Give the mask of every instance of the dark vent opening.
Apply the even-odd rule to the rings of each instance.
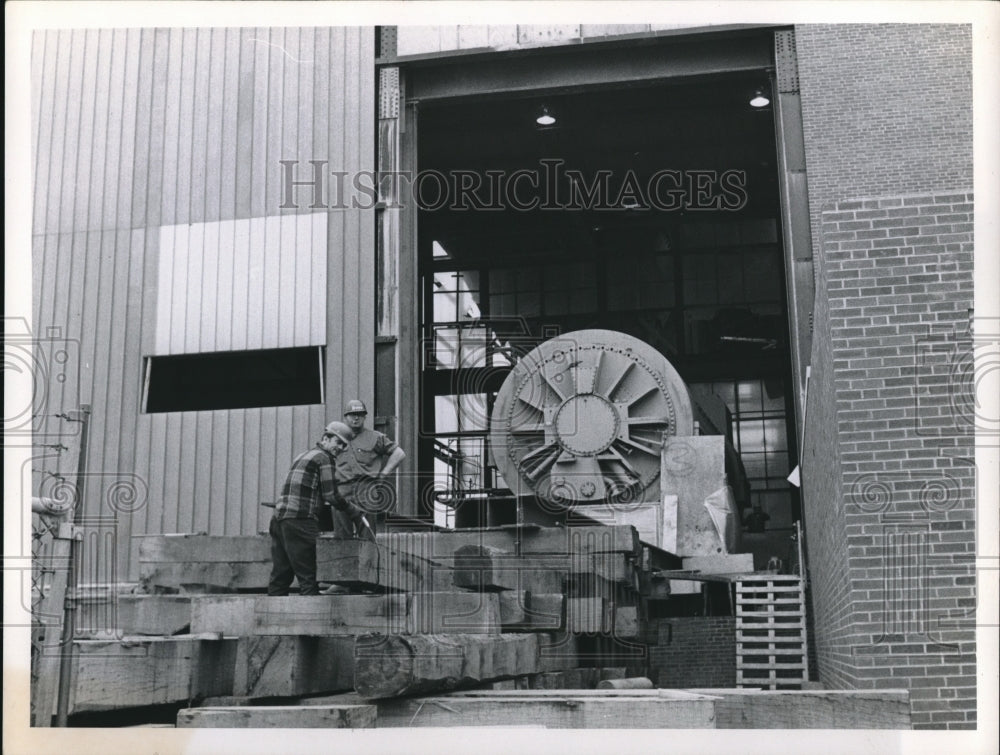
[[[216,410],[318,404],[323,402],[322,346],[308,347],[147,357],[146,366],[146,388],[145,413]]]

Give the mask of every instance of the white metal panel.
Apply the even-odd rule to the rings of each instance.
[[[250,300],[251,311],[258,311],[264,316],[261,331],[261,341],[257,348],[275,348],[279,340],[279,312],[280,270],[282,266],[280,262],[280,217],[265,217],[263,227],[263,234],[255,233],[251,228],[251,237],[256,240],[264,238],[263,259],[263,275],[262,298],[255,308],[254,301]],[[254,336],[251,332],[247,337],[252,341]]]
[[[155,350],[155,355],[324,345],[326,341],[325,293],[327,282],[326,213],[315,213],[218,221],[161,227]]]

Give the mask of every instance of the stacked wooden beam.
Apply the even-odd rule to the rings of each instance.
[[[141,579],[146,594],[120,598],[117,613],[126,636],[118,643],[79,641],[72,712],[193,700],[212,704],[181,711],[176,722],[181,727],[346,727],[527,725],[584,728],[704,728],[765,726],[774,718],[816,726],[907,726],[905,694],[881,692],[863,699],[825,692],[775,699],[740,690],[644,690],[649,638],[646,604],[669,597],[671,580],[684,581],[731,579],[747,567],[736,558],[685,561],[641,542],[631,526],[499,528],[448,532],[397,532],[380,535],[376,543],[321,538],[318,547],[319,579],[342,589],[344,594],[277,597],[264,596],[270,565],[267,538],[147,537],[140,544]]]
[[[493,690],[456,692],[452,694],[388,700],[378,703],[378,727],[511,726],[514,722],[522,726],[583,729],[606,728],[676,728],[691,729],[714,728],[715,700],[710,696],[674,690]]]
[[[601,679],[598,666],[582,669],[579,636],[616,632],[630,636],[638,607],[632,599],[642,547],[633,528],[626,526],[568,528],[528,527],[446,532],[398,532],[381,535],[376,543],[320,537],[317,548],[318,579],[346,590],[349,594],[277,597],[264,596],[270,571],[269,540],[264,536],[163,535],[139,537],[140,593],[115,596],[112,614],[116,624],[102,641],[80,639],[76,644],[76,685],[69,712],[76,713],[210,698],[244,702],[357,689],[374,698],[510,680],[524,686],[593,686]]]
[[[271,570],[269,537],[257,536],[160,535],[139,537],[140,584],[145,592],[156,594],[187,593],[258,592],[266,590]],[[409,552],[399,554],[386,540],[378,545],[363,540],[337,540],[331,537],[320,537],[317,543],[317,576],[320,581],[375,591],[414,591],[425,588],[433,574],[432,564]]]
[[[840,729],[910,729],[909,695],[905,690],[763,691],[724,689],[664,690],[646,689],[575,689],[551,690],[494,689],[437,693],[420,697],[396,697],[367,702],[355,693],[294,699],[283,705],[201,707],[182,710],[177,717],[177,727],[296,728],[355,728],[525,726],[544,728],[593,728]]]
[[[79,640],[74,642],[72,661],[73,684],[70,690],[69,713],[73,714],[176,703],[213,695],[229,694],[232,690],[235,665],[236,643],[211,636],[190,636],[129,638],[123,641]]]

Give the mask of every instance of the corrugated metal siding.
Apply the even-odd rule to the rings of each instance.
[[[255,533],[266,526],[267,512],[259,501],[273,499],[291,457],[312,443],[329,414],[323,406],[151,415],[140,414],[142,355],[159,353],[165,238],[184,236],[205,254],[170,269],[185,281],[184,309],[171,309],[168,341],[171,352],[327,343],[327,401],[336,416],[347,395],[373,399],[374,231],[371,210],[336,210],[316,216],[306,188],[299,210],[282,210],[282,160],[328,159],[331,170],[357,171],[373,169],[374,105],[373,30],[308,27],[304,29],[165,29],[49,31],[36,33],[32,51],[34,184],[33,251],[34,334],[53,328],[79,346],[80,360],[61,368],[62,380],[44,378],[46,431],[56,431],[53,414],[93,404],[84,514],[117,517],[119,580],[130,571],[130,536],[150,532]],[[241,286],[260,278],[260,294],[240,297]],[[45,484],[47,462],[37,463],[35,489]],[[306,289],[303,246],[313,250]],[[254,255],[260,256],[261,268],[240,269]],[[181,289],[170,284],[170,300],[180,305]]]

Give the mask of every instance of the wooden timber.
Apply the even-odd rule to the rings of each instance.
[[[716,719],[718,728],[762,729],[911,729],[909,694],[906,690],[860,690],[780,691],[725,689],[699,689],[692,692],[716,697]]]
[[[212,536],[205,534],[165,534],[161,535],[136,535],[139,542],[139,563],[171,563],[204,562],[246,563],[265,562],[270,563],[270,537],[257,535],[247,536]]]
[[[560,554],[529,556],[515,556],[490,546],[466,545],[457,549],[454,554],[454,584],[462,588],[485,590],[527,590],[540,593],[562,592],[568,579],[581,577],[604,580],[608,582],[632,584],[635,570],[625,555],[620,553]]]
[[[671,690],[494,690],[465,694],[451,694],[379,701],[378,727],[508,726],[512,725],[583,729],[608,728],[714,728],[715,702],[712,697]]]
[[[613,633],[615,637],[630,638],[635,638],[639,636],[640,628],[639,612],[637,606],[629,605],[612,604],[613,620]]]
[[[354,667],[354,637],[313,637],[260,636],[240,638],[237,643],[232,695],[255,698],[299,696],[349,690],[353,687]]]
[[[587,683],[582,672],[592,669],[577,669],[573,670],[543,672],[530,677],[530,689],[583,689],[592,688],[593,685]]]
[[[498,593],[500,612],[500,619],[503,631],[529,631],[558,630],[564,628],[565,620],[565,598],[562,593],[542,594],[532,593],[528,591],[503,591]]]
[[[598,597],[594,598],[566,598],[566,619],[567,631],[575,633],[607,633],[611,631],[612,625],[606,606],[606,602],[603,598]]]
[[[642,549],[641,562],[644,570],[673,570],[680,569],[682,565],[682,558],[669,551],[663,549],[648,543],[642,541]]]
[[[230,695],[224,695],[220,696],[212,696],[201,699],[198,707],[222,707],[247,706],[255,704],[256,700],[250,697]]]
[[[188,595],[122,595],[117,597],[117,628],[121,635],[173,635],[188,631],[195,633],[206,630],[191,630],[192,597]]]
[[[534,634],[538,639],[539,672],[559,671],[578,668],[580,664],[580,641],[578,636],[565,631],[559,632],[539,632]]]
[[[330,582],[340,585],[362,587],[380,585],[384,583],[381,565],[381,556],[378,546],[374,543],[362,540],[337,540],[322,538],[317,542],[317,579],[321,582]]]
[[[178,713],[176,727],[181,728],[338,728],[359,729],[376,727],[377,709],[375,705],[284,705],[280,706],[255,706],[205,707],[185,709]]]
[[[251,627],[241,634],[263,635],[322,636],[363,634],[369,632],[391,633],[405,631],[407,611],[407,595],[349,595],[270,597],[256,598],[253,602]]]
[[[700,572],[704,574],[733,574],[750,573],[754,572],[753,553],[741,553],[739,554],[719,554],[687,557],[682,560],[682,569]]]
[[[625,638],[638,637],[640,629],[638,608],[634,605],[626,604],[604,597],[567,597],[566,602],[566,631],[577,633],[598,633]]]
[[[266,589],[272,565],[268,562],[198,562],[140,563],[140,581],[146,591],[153,593],[167,592],[196,593],[216,592],[220,593]]]
[[[529,689],[547,690],[585,690],[594,689],[599,683],[624,679],[626,675],[626,669],[618,667],[614,668],[602,668],[586,667],[544,672],[530,677]]]
[[[317,580],[354,588],[412,592],[432,588],[435,568],[448,574],[446,568],[418,555],[401,550],[382,540],[375,543],[365,540],[338,540],[331,537],[320,537],[317,543]]]
[[[450,592],[428,592],[409,595],[406,619],[406,632],[410,634],[441,634],[454,633],[499,635],[501,630],[501,611],[499,595],[495,593]]]
[[[645,677],[628,677],[630,678],[612,679],[601,680],[595,687],[600,690],[615,689],[653,689],[654,685],[652,681]]]
[[[139,547],[140,581],[148,592],[213,592],[262,591],[266,589],[271,569],[269,538],[261,536],[212,536],[196,534],[141,536]],[[411,591],[421,589],[428,583],[431,564],[414,554],[396,551],[385,544],[376,544],[361,540],[339,540],[322,535],[317,542],[317,576],[320,581],[364,589]]]
[[[232,640],[206,639],[200,636],[178,636],[161,638],[143,637],[128,638],[119,642],[80,640],[74,642],[73,673],[69,713],[102,711],[180,702],[201,697],[232,694],[236,651],[236,642]]]
[[[204,595],[200,596],[191,596],[190,610],[191,618],[191,629],[192,633],[217,632],[227,636],[237,637],[248,634],[253,621],[253,612],[256,596],[234,595]]]
[[[539,672],[539,643],[537,634],[474,635],[470,634],[446,635],[370,635],[357,638],[355,652],[355,689],[362,697],[371,699],[447,689]]]
[[[635,528],[627,525],[566,527],[508,526],[494,528],[459,530],[437,532],[399,532],[380,534],[377,541],[400,551],[414,554],[424,559],[435,561],[450,558],[458,548],[473,546],[487,547],[511,556],[588,554],[601,553],[620,553],[638,557],[642,548]]]
[[[270,574],[270,561],[269,538],[261,536],[212,536],[201,534],[167,534],[169,535],[139,536],[139,579],[147,591],[218,592],[265,588]]]
[[[498,595],[454,591],[415,594],[287,596],[202,596],[193,598],[190,611],[192,631],[221,633],[230,636],[284,635],[289,636],[341,636],[365,634],[375,632],[384,634],[449,633],[500,634],[500,609]]]

